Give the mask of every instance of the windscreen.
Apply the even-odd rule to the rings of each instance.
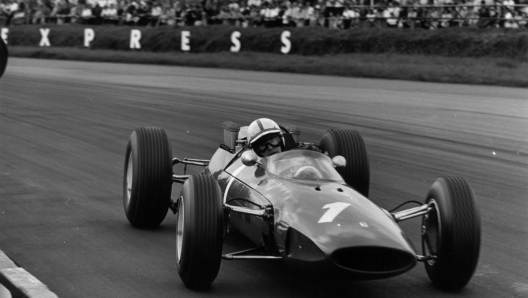
[[[337,182],[344,183],[344,182],[333,166],[332,161],[328,156],[320,153],[308,150],[292,150],[289,151],[273,155],[262,160],[264,166],[268,173],[285,178],[291,179],[314,180],[336,181]]]

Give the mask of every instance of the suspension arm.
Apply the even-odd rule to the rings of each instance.
[[[391,213],[392,216],[396,222],[397,222],[401,221],[420,216],[426,214],[432,209],[428,204],[424,204],[424,205],[417,207],[397,212]]]
[[[273,217],[273,216],[269,206],[264,209],[256,210],[243,207],[224,204],[224,208],[225,208],[230,212],[235,212],[239,213],[252,215],[255,216],[260,217],[266,220],[271,221]]]

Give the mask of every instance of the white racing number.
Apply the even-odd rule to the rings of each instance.
[[[352,204],[347,203],[337,202],[336,202],[337,203],[333,203],[324,205],[322,209],[328,209],[319,220],[318,223],[322,223],[331,222],[345,209]]]

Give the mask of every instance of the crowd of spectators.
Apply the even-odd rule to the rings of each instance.
[[[517,28],[528,28],[528,0],[301,0],[200,0],[189,1],[183,0],[0,0],[0,27],[20,24],[71,23],[78,23],[94,25],[105,24],[144,26],[196,26],[226,24],[244,27],[262,26],[267,27],[290,27],[319,26],[344,29],[363,27],[415,28],[433,29],[448,27],[462,27],[469,26],[485,28],[494,27]]]

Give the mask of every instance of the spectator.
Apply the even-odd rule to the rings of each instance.
[[[310,11],[310,9],[308,10],[309,24],[312,27],[317,26],[319,25],[319,21],[321,18],[321,6],[318,4],[316,4],[314,8],[313,6],[313,10]]]
[[[390,28],[397,28],[399,23],[399,19],[400,9],[398,5],[398,2],[394,2],[390,1],[387,8],[383,11],[383,16],[386,22],[387,27]]]
[[[166,2],[162,5],[162,9],[159,21],[159,26],[169,25],[173,26],[175,24],[174,19],[174,10],[172,6],[167,2]]]
[[[505,11],[513,12],[515,8],[515,4],[514,0],[504,0],[502,3],[503,7],[507,10]]]
[[[309,26],[310,19],[313,14],[313,7],[309,5],[309,2],[305,2],[303,5],[299,4],[299,12],[296,21],[296,26],[298,27],[302,27]]]
[[[366,14],[367,26],[368,27],[377,27],[376,22],[376,14],[374,9],[368,9]]]
[[[357,21],[359,17],[359,12],[354,9],[352,9],[350,5],[345,5],[345,9],[343,13],[343,29],[347,29],[354,28],[357,26]]]
[[[7,9],[8,9],[6,3],[5,5],[3,1],[0,1],[0,20],[3,19],[7,19],[7,14],[8,16]]]
[[[326,0],[325,5],[325,7],[323,11],[324,21],[324,27],[330,27],[330,19],[334,17],[334,1],[336,0]]]
[[[119,23],[118,18],[118,11],[115,5],[113,3],[108,6],[102,9],[101,16],[103,20],[103,23],[108,24],[115,24],[117,25]]]
[[[159,2],[156,2],[152,5],[150,14],[148,18],[149,20],[148,24],[150,25],[148,26],[155,26],[157,27],[159,25],[161,16],[162,14],[162,8]]]
[[[229,24],[229,20],[231,16],[229,9],[227,5],[222,5],[224,6],[221,6],[220,10],[217,16],[216,17],[218,20],[220,25],[221,24],[227,25]]]
[[[503,21],[499,18],[501,18],[498,8],[496,5],[491,5],[489,10],[490,16],[490,21],[489,26],[494,28],[503,27]]]
[[[85,24],[92,24],[92,9],[91,4],[86,4],[83,8],[81,14],[81,22]]]
[[[454,14],[453,26],[462,27],[466,27],[469,23],[469,19],[468,21],[469,15],[469,11],[466,5],[459,5],[455,7]]]
[[[249,7],[247,7],[243,2],[240,6],[241,23],[242,27],[247,28],[249,25],[249,19],[251,18],[250,13],[251,15],[251,11]]]
[[[487,6],[484,5],[484,1],[482,1],[482,5],[479,10],[478,17],[479,20],[478,25],[479,28],[486,28],[490,25],[491,21],[490,22],[491,15],[489,10]]]
[[[54,20],[57,24],[61,24],[65,22],[65,17],[69,16],[70,14],[70,9],[69,2],[66,0],[59,0],[55,5],[52,10],[50,15]]]
[[[289,2],[285,2],[282,10],[283,10],[281,18],[282,20],[282,26],[285,27],[293,27],[295,26],[293,20],[293,13],[292,4]]]
[[[415,7],[410,7],[407,12],[407,17],[403,24],[404,29],[405,28],[409,28],[414,29],[416,25],[417,15],[417,11]]]
[[[236,5],[228,5],[228,22],[226,22],[230,25],[236,26],[240,26],[242,18],[242,14],[241,13],[240,8],[237,3]]]
[[[430,9],[429,14],[429,20],[430,18],[429,25],[429,29],[432,30],[439,28],[441,19],[441,12],[442,8],[438,8],[434,7]]]
[[[19,0],[18,4],[16,0],[13,2],[17,4],[17,5],[16,10],[13,10],[12,15],[12,24],[14,25],[18,25],[27,23],[26,18],[26,4],[23,0]],[[14,5],[13,8],[15,7]]]
[[[304,7],[299,3],[298,2],[294,2],[292,3],[291,20],[291,25],[294,27],[304,27],[305,20],[305,16],[303,15],[303,11]]]
[[[207,2],[204,8],[204,14],[206,21],[206,25],[212,25],[217,24],[216,19],[215,19],[219,12],[214,7],[211,3]]]
[[[240,11],[240,7],[239,3],[235,0],[230,0],[230,3],[228,5],[229,11]]]
[[[280,10],[275,3],[276,2],[273,2],[268,5],[265,5],[264,12],[264,26],[268,28],[272,27],[276,27],[279,14]]]
[[[98,25],[102,24],[102,9],[98,2],[96,2],[94,7],[92,9],[92,22],[94,25]]]
[[[35,24],[45,24],[46,22],[46,17],[49,16],[50,12],[51,12],[48,6],[47,7],[43,1],[44,0],[38,0],[36,5],[34,15],[33,13],[32,23]]]
[[[439,24],[439,27],[442,28],[447,28],[452,26],[453,22],[453,15],[450,8],[446,7],[445,6],[442,10],[441,15],[441,20]]]
[[[340,17],[342,16],[345,9],[345,1],[343,0],[335,0],[334,5],[334,15]]]
[[[126,12],[127,4],[125,0],[121,0],[119,1],[118,1],[116,6],[117,12],[117,14],[118,24],[121,25],[125,22]]]
[[[184,22],[186,26],[194,26],[195,23],[197,19],[197,13],[195,9],[194,5],[189,5],[185,11]]]
[[[185,15],[184,8],[179,1],[175,1],[173,5],[175,13],[175,19],[176,25],[181,26],[185,25],[184,24],[184,17]]]
[[[476,26],[479,21],[479,15],[477,10],[470,8],[468,8],[467,11],[466,17],[468,26]]]
[[[528,14],[525,10],[521,10],[521,11],[518,16],[519,20],[519,26],[523,28],[528,28]]]
[[[204,16],[202,6],[200,5],[195,5],[194,7],[196,14],[196,18],[194,24],[194,26],[199,26],[203,25]]]
[[[15,2],[17,1],[12,0],[8,0],[6,4],[4,5],[3,9],[3,13],[6,18],[6,26],[10,26],[11,25],[11,21],[15,13],[18,9],[18,3]]]
[[[505,14],[505,22],[504,27],[506,28],[513,29],[517,29],[520,27],[520,23],[522,20],[522,18],[519,12],[517,11],[513,11],[513,13],[509,11],[508,10]]]
[[[126,7],[125,12],[125,23],[129,25],[135,25],[137,24],[139,20],[138,11],[138,3],[134,1],[135,2],[132,2]]]
[[[142,0],[139,4],[139,9],[138,7],[137,12],[138,20],[137,25],[142,25],[140,26],[147,25],[148,25],[150,18],[150,7],[148,2]]]
[[[258,27],[263,25],[263,21],[262,17],[260,13],[260,8],[254,5],[253,5],[248,9],[250,10],[249,19],[248,27]]]
[[[262,0],[248,0],[247,2],[247,6],[250,7],[260,7],[262,4]]]

